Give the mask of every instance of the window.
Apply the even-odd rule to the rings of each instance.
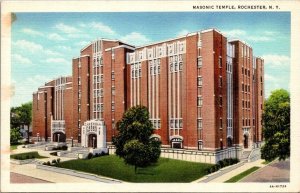
[[[173,63],[171,63],[170,66],[170,72],[173,72]]]
[[[219,100],[220,104],[218,105],[222,106],[222,96],[219,96]]]
[[[261,89],[261,97],[263,95],[263,91]]]
[[[115,87],[112,87],[112,95],[115,95]]]
[[[139,71],[138,77],[141,77],[141,68],[139,68],[139,70],[138,73]]]
[[[178,71],[178,63],[176,61],[174,67],[176,68],[174,70],[175,72]]]
[[[219,68],[222,68],[222,57],[220,55],[219,60]]]
[[[200,68],[202,67],[202,57],[198,57],[197,67]]]
[[[198,80],[197,83],[198,87],[201,87],[203,83],[202,81],[202,77],[200,76],[196,79]]]
[[[81,77],[78,77],[78,85],[81,85]]]
[[[220,118],[220,129],[224,128],[223,127],[222,122],[222,118]]]
[[[115,109],[115,104],[116,103],[112,102],[112,111],[116,110]]]
[[[78,97],[80,100],[81,96],[81,91],[78,91]]]
[[[179,120],[177,119],[173,120],[175,121],[175,128],[179,128]]]
[[[157,66],[158,74],[160,74],[160,65]]]
[[[198,129],[202,129],[202,119],[198,119],[197,122],[197,127]]]
[[[103,112],[104,111],[104,107],[103,103],[100,104],[101,108],[101,111],[99,112]]]
[[[219,87],[222,87],[222,76],[220,76],[219,79]]]
[[[179,119],[179,128],[182,128],[183,126],[183,124],[182,119]]]
[[[179,62],[179,71],[182,71],[183,69],[183,62]]]
[[[115,79],[115,75],[114,70],[111,74],[112,81],[113,80]]]
[[[203,103],[203,101],[202,96],[198,96],[197,105],[199,107],[201,107]]]
[[[161,120],[158,120],[158,128],[161,128]]]
[[[242,66],[242,74],[244,74],[244,68]]]
[[[242,82],[242,91],[244,91],[244,84]]]
[[[172,118],[170,121],[170,128],[174,128],[174,120]]]
[[[198,141],[198,150],[202,150],[203,148],[203,141]]]

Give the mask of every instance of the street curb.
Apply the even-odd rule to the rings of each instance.
[[[73,176],[87,179],[101,182],[108,183],[122,183],[122,181],[120,180],[110,178],[97,175],[83,172],[70,169],[56,167],[54,166],[50,166],[38,164],[36,166],[37,169],[41,169],[58,173],[69,175]]]

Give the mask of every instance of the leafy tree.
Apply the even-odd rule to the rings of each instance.
[[[28,138],[27,140],[29,141],[29,129],[32,119],[32,102],[27,102],[29,103],[25,103],[18,107],[12,107],[11,110],[11,128],[21,128],[21,126],[24,130],[24,126],[27,126],[28,128],[27,134]]]
[[[142,106],[131,107],[127,112],[125,112],[122,119],[117,124],[117,128],[118,132],[117,136],[113,139],[113,143],[116,147],[116,154],[120,157],[124,158],[125,163],[135,166],[135,173],[138,167],[144,167],[148,166],[152,163],[156,163],[161,153],[160,146],[160,142],[149,138],[153,132],[153,126],[149,118],[149,113],[146,107]]]
[[[263,134],[265,139],[265,143],[261,150],[262,152],[262,158],[266,159],[267,161],[271,161],[277,157],[281,160],[284,160],[290,156],[290,97],[288,92],[284,89],[280,89],[272,92],[270,97],[266,100],[264,108],[263,119]]]
[[[13,145],[18,144],[20,139],[22,139],[19,129],[15,128],[12,128],[10,131],[10,144]]]

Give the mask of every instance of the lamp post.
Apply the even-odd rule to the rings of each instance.
[[[39,143],[39,133],[37,133],[37,139]]]
[[[59,142],[60,134],[58,134],[58,144]]]
[[[95,150],[95,137],[93,137],[93,147]]]
[[[72,144],[71,147],[73,147],[73,137],[72,135],[71,140]]]

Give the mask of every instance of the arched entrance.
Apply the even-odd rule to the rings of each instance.
[[[246,134],[244,134],[244,148],[247,149],[249,145],[249,136]]]
[[[171,141],[171,147],[174,148],[180,149],[183,148],[182,142],[183,142],[181,138],[173,138]]]
[[[95,134],[89,134],[88,137],[88,147],[96,148],[97,146],[97,135]]]
[[[227,147],[232,147],[232,139],[233,138],[229,137],[227,139]]]
[[[53,134],[52,138],[53,140],[51,141],[56,142],[65,142],[66,141],[66,137],[64,133],[62,132],[56,132],[54,133]]]

